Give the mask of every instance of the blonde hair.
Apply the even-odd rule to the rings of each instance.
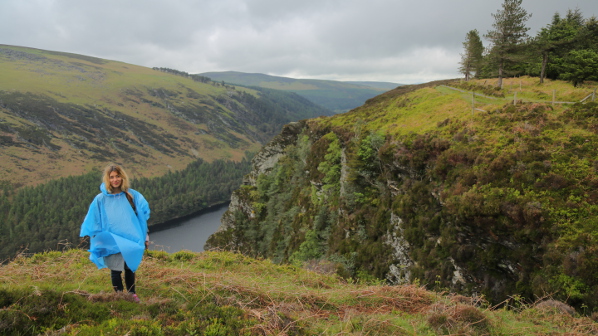
[[[110,164],[104,169],[103,178],[103,182],[108,192],[112,194],[114,191],[110,182],[110,173],[115,171],[121,176],[122,180],[120,190],[130,195],[127,190],[130,188],[129,178],[127,174],[124,169],[120,166],[115,164]]]

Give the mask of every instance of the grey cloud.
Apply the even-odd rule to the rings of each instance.
[[[193,73],[212,71],[232,70],[311,78],[350,80],[380,80],[409,83],[456,77],[462,43],[468,30],[477,29],[482,35],[491,28],[492,16],[501,6],[502,0],[421,0],[416,2],[404,0],[142,0],[92,2],[71,0],[1,0],[0,5],[0,43],[86,54],[150,67],[163,66]],[[555,12],[565,13],[568,8],[579,8],[586,18],[598,14],[598,2],[594,0],[524,0],[522,6],[534,15],[529,21],[530,35],[549,23]]]

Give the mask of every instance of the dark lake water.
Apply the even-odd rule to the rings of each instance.
[[[215,232],[220,225],[220,220],[223,214],[228,208],[228,203],[209,211],[188,219],[173,227],[156,232],[150,232],[150,249],[157,250],[163,250],[170,253],[177,252],[184,249],[196,252],[200,252],[204,251],[203,247],[209,236]]]

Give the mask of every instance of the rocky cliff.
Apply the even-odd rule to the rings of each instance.
[[[209,239],[207,247],[225,248],[272,260],[310,266],[332,265],[339,275],[360,280],[382,279],[393,284],[418,283],[437,289],[484,296],[496,304],[516,295],[532,300],[550,295],[580,306],[597,307],[598,282],[594,265],[598,252],[596,233],[598,191],[596,136],[598,105],[593,103],[564,108],[535,103],[503,103],[485,106],[484,111],[472,115],[463,98],[432,84],[398,89],[370,101],[364,106],[346,114],[290,124],[254,158],[252,172],[234,194],[230,209],[225,215],[221,229]]]

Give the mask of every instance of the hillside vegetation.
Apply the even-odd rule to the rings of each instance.
[[[414,86],[403,86],[371,99],[363,106],[345,114],[290,124],[255,157],[252,171],[241,188],[234,193],[231,207],[224,217],[222,229],[208,240],[209,246],[240,251],[252,256],[269,258],[278,263],[302,264],[317,261],[334,263],[338,274],[352,279],[380,279],[392,284],[419,283],[429,288],[439,286],[458,293],[483,296],[495,305],[514,295],[528,302],[548,296],[567,302],[581,311],[598,311],[598,240],[598,174],[598,103],[592,101],[595,83],[577,87],[561,81],[548,81],[538,86],[538,78],[507,79],[502,89],[497,89],[481,80],[467,82],[443,81]]]
[[[87,259],[87,253],[79,250],[36,254],[30,258],[21,257],[0,268],[0,335],[79,335],[94,336],[149,335],[154,336],[217,335],[221,336],[258,335],[539,335],[598,335],[598,324],[589,318],[576,315],[569,306],[554,300],[544,300],[529,305],[514,297],[504,303],[511,309],[498,309],[482,299],[429,291],[414,285],[392,286],[363,282],[346,282],[337,276],[326,273],[325,265],[318,265],[320,273],[292,266],[283,266],[229,252],[192,253],[184,250],[171,255],[161,251],[148,251],[137,273],[137,292],[143,302],[135,304],[128,294],[116,294],[111,292],[108,270],[99,270]]]
[[[226,83],[246,86],[251,87],[259,87],[292,92],[296,93],[306,98],[312,102],[335,112],[342,113],[363,105],[366,100],[392,89],[396,88],[399,84],[384,82],[347,82],[326,80],[304,79],[299,79],[261,74],[236,72],[234,71],[227,71],[223,72],[211,72],[203,73],[200,75],[208,77],[215,81],[221,81]]]
[[[100,191],[101,171],[95,170],[83,175],[65,177],[32,187],[24,187],[15,191],[8,186],[0,187],[0,264],[19,255],[61,249],[65,246],[85,246],[79,236],[81,224],[91,202]],[[250,171],[250,162],[247,158],[237,162],[230,160],[217,160],[209,163],[199,158],[182,170],[168,173],[160,177],[136,179],[132,181],[132,187],[143,194],[150,204],[151,216],[148,222],[150,234],[157,229],[171,225],[173,220],[178,220],[214,205],[229,202],[231,193],[242,183],[242,177]]]
[[[182,169],[198,158],[211,162],[217,159],[240,161],[248,150],[254,152],[278,133],[282,125],[291,121],[326,115],[332,113],[299,96],[270,90],[254,90],[215,83],[206,79],[167,69],[153,69],[81,55],[10,46],[0,44],[0,181],[14,186],[33,185],[61,177],[83,174],[112,162],[123,163],[134,177],[160,176],[168,171]]]

